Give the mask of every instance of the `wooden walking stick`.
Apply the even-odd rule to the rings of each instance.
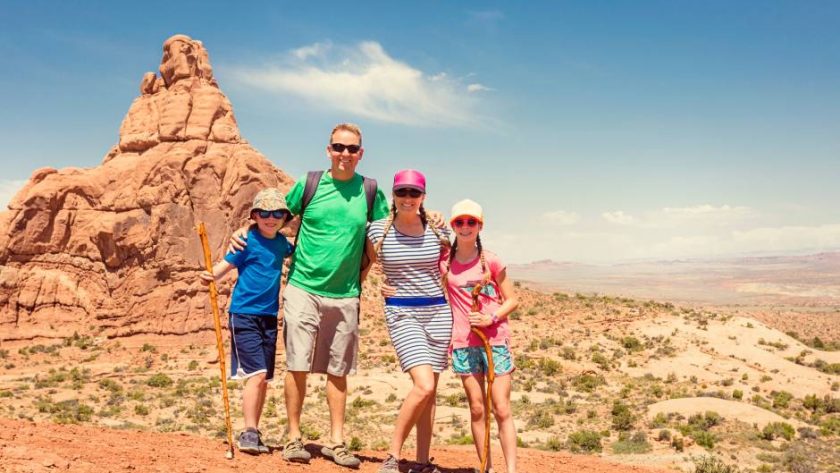
[[[492,399],[491,395],[493,382],[495,377],[495,371],[492,353],[492,348],[488,339],[482,330],[474,326],[470,329],[474,333],[482,340],[484,347],[488,363],[488,371],[486,375],[486,379],[487,383],[484,402],[485,406],[485,423],[484,446],[483,455],[481,459],[481,468],[480,473],[485,473],[489,461],[490,451],[490,418],[492,414]],[[480,283],[475,286],[471,292],[472,300],[472,311],[477,312],[481,309],[478,299],[480,293],[482,289],[482,284]]]
[[[209,284],[211,307],[212,307],[218,354],[222,389],[225,412],[225,419],[229,449],[225,455],[227,459],[232,459],[234,455],[233,450],[232,430],[230,412],[230,406],[227,387],[226,376],[225,354],[222,340],[221,325],[217,297],[217,289],[215,281],[211,281]],[[198,226],[198,231],[203,250],[205,266],[208,272],[213,273],[213,268],[208,239],[204,223],[200,222]]]

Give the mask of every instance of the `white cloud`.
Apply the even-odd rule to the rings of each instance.
[[[744,231],[733,231],[732,236],[733,242],[746,250],[753,249],[760,249],[765,251],[820,250],[832,248],[840,248],[840,224],[828,224],[816,226],[787,226],[754,228]]]
[[[463,94],[464,84],[444,73],[428,74],[406,63],[391,57],[378,42],[369,41],[353,46],[337,46],[327,42],[310,45],[289,51],[280,62],[260,67],[232,67],[234,80],[247,86],[271,93],[296,96],[317,107],[353,114],[369,119],[415,126],[441,126],[474,127],[487,121],[487,117],[481,117],[476,110],[478,103],[473,94]]]
[[[601,214],[603,219],[610,223],[622,225],[627,225],[635,223],[636,219],[632,216],[621,211],[613,211],[611,212],[605,212]]]
[[[469,93],[482,92],[489,91],[493,91],[494,89],[485,86],[479,83],[475,83],[467,85],[467,90]]]
[[[572,225],[578,222],[580,218],[578,214],[574,212],[570,212],[561,210],[547,212],[542,214],[542,220],[547,223],[554,225]]]
[[[0,211],[4,211],[13,197],[20,191],[27,181],[25,180],[0,180]]]

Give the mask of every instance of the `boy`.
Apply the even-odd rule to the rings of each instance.
[[[231,298],[229,326],[231,333],[231,379],[246,379],[243,391],[243,410],[245,429],[240,435],[237,443],[240,451],[253,454],[268,453],[269,449],[262,443],[258,426],[267,392],[267,382],[272,380],[274,374],[281,272],[284,258],[291,255],[294,248],[283,235],[277,232],[288,222],[291,216],[283,194],[277,188],[266,188],[257,193],[250,212],[251,218],[256,221],[256,226],[249,231],[249,245],[242,251],[226,254],[223,260],[214,266],[212,274],[206,271],[199,275],[204,284],[220,278],[234,267],[238,269],[238,278]]]

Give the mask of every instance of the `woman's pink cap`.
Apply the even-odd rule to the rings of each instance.
[[[426,181],[425,176],[417,170],[408,169],[406,170],[402,170],[397,172],[394,177],[393,190],[401,188],[411,188],[419,190],[425,193]]]

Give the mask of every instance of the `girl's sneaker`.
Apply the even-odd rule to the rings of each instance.
[[[248,428],[240,434],[237,441],[237,445],[240,452],[251,454],[260,454],[260,449],[259,445],[261,443],[259,431],[252,428]]]

